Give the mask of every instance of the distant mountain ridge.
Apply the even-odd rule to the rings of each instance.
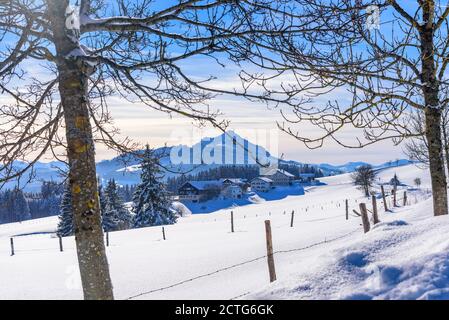
[[[325,163],[319,164],[317,165],[322,169],[341,171],[342,173],[353,172],[359,167],[363,165],[370,165],[375,169],[381,169],[391,167],[395,167],[402,166],[414,163],[415,162],[410,160],[404,159],[397,159],[399,160],[390,161],[377,165],[373,165],[369,163],[365,162],[349,162],[345,164],[339,165],[333,165]]]
[[[306,165],[304,163],[293,160],[282,160],[271,155],[266,149],[243,138],[233,131],[229,131],[216,137],[206,137],[191,147],[183,145],[157,148],[154,152],[161,157],[161,164],[165,169],[165,178],[184,172],[191,174],[225,165],[255,165],[258,161],[264,163],[268,162],[290,165]],[[140,182],[140,173],[139,158],[128,155],[121,155],[108,160],[103,160],[97,163],[97,173],[102,180],[106,181],[113,178],[121,185],[134,184]],[[65,170],[65,165],[60,162],[54,161],[49,163],[37,162],[34,168],[32,181],[26,184],[27,176],[20,180],[20,185],[26,192],[39,192],[42,180],[54,180],[59,182],[62,178],[60,173]],[[358,167],[369,163],[363,162],[350,162],[340,165],[333,165],[325,163],[319,164],[308,164],[322,170],[325,175],[333,175],[353,171]],[[402,159],[388,162],[378,165],[373,165],[375,169],[410,164],[409,160]],[[17,185],[17,181],[12,181],[5,184],[4,188],[13,188]],[[24,162],[17,161],[17,168],[24,166]]]

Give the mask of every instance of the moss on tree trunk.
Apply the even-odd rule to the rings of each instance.
[[[113,299],[113,293],[101,224],[101,219],[97,184],[94,147],[92,129],[89,119],[89,110],[87,94],[88,90],[88,68],[81,58],[67,56],[71,52],[77,48],[77,44],[69,37],[65,28],[65,12],[68,4],[68,0],[47,0],[50,13],[58,60],[59,88],[64,115],[66,129],[67,151],[69,166],[69,180],[72,198],[74,219],[74,230],[80,271],[84,295],[85,299],[94,300],[102,300]]]

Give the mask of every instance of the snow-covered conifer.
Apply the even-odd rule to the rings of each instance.
[[[65,188],[61,202],[60,207],[59,221],[57,231],[57,235],[62,237],[74,235],[73,219],[72,200],[71,191],[68,183]]]
[[[108,183],[104,192],[105,204],[104,213],[104,217],[109,220],[107,228],[110,229],[104,231],[120,230],[124,230],[130,228],[131,224],[131,216],[129,212],[125,207],[122,199],[118,193],[118,187],[115,180],[111,179]]]
[[[170,209],[170,203],[165,185],[162,181],[162,172],[158,164],[158,160],[153,154],[148,145],[147,145],[141,165],[141,182],[136,189],[133,198],[133,210],[135,214],[134,221],[134,227],[137,228],[149,226],[172,224],[176,223],[176,213]]]

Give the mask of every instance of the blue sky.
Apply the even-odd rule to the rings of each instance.
[[[171,118],[165,114],[139,104],[132,104],[118,97],[110,97],[109,103],[116,126],[120,128],[123,136],[128,136],[132,139],[143,144],[148,143],[153,147],[163,146],[164,144],[175,145],[183,142],[172,138],[175,130],[184,130],[189,133],[195,128],[190,119],[175,115]],[[403,157],[402,147],[396,147],[390,142],[382,142],[363,149],[346,149],[330,141],[326,141],[322,149],[310,150],[300,142],[279,131],[279,156],[283,155],[283,158],[313,163],[329,163],[338,164],[350,161],[363,161],[378,163]],[[231,96],[219,96],[209,101],[211,109],[218,109],[223,113],[223,117],[231,121],[230,129],[237,131],[251,129],[258,130],[272,130],[276,125],[276,120],[282,120],[278,109],[269,109],[263,104]],[[219,75],[218,79],[211,84],[218,88],[225,88],[229,89],[239,86],[239,80],[237,76],[238,68],[229,64],[224,67],[213,66],[210,61],[195,58],[182,63],[183,70],[193,77],[206,78],[210,75]],[[317,99],[322,101],[338,99],[339,101],[350,100],[351,94],[343,90],[339,90]],[[108,159],[116,154],[112,151],[106,150],[103,146],[97,146],[97,160]],[[347,129],[341,133],[340,137],[347,143],[351,143],[358,134],[355,130]],[[35,64],[29,64],[28,71],[35,75],[45,76],[45,70]],[[315,128],[309,125],[304,125],[296,128],[311,135],[317,132]],[[221,133],[210,128],[203,128],[203,136],[213,136]],[[0,97],[3,101],[4,97]]]
[[[170,118],[166,115],[138,104],[132,105],[118,99],[110,103],[112,115],[114,116],[116,125],[121,128],[122,134],[142,143],[148,143],[154,147],[165,145],[174,145],[184,142],[172,137],[174,131],[181,130],[192,132],[195,128],[190,119],[174,116]],[[318,163],[326,162],[338,164],[350,161],[364,161],[376,163],[404,157],[401,146],[394,146],[392,142],[384,141],[362,149],[348,149],[341,146],[332,141],[326,141],[321,149],[310,150],[300,142],[284,133],[279,132],[278,138],[279,156],[283,155],[284,159],[291,159],[305,162]],[[276,120],[282,120],[279,110],[270,110],[263,103],[250,102],[245,99],[229,96],[219,96],[209,102],[211,109],[218,109],[223,113],[223,117],[231,121],[230,129],[237,131],[250,129],[259,130],[263,129],[270,130],[276,127]],[[207,78],[211,75],[219,76],[217,80],[213,81],[212,86],[230,89],[240,86],[237,74],[240,69],[233,65],[228,64],[224,67],[220,67],[210,61],[199,58],[193,58],[182,62],[183,70],[192,77]],[[351,94],[343,90],[337,90],[315,100],[319,103],[324,103],[328,100],[351,101]],[[361,133],[349,128],[338,136],[346,143],[354,142],[356,135],[360,137]],[[318,130],[310,125],[302,125],[295,128],[310,135],[318,134]],[[99,159],[111,157],[112,153],[99,146],[96,151]],[[208,127],[203,129],[202,134],[206,136],[213,136],[221,133]],[[381,17],[381,23],[392,20],[392,15],[388,13]],[[154,1],[158,5],[167,6],[175,1]],[[407,2],[411,0],[400,0],[401,5],[409,9]],[[391,24],[384,27],[391,27]]]
[[[178,116],[171,118],[163,113],[152,110],[145,106],[137,104],[132,105],[118,98],[110,102],[111,112],[114,117],[116,125],[121,129],[121,133],[141,143],[148,143],[153,147],[162,146],[166,143],[172,145],[184,143],[184,139],[173,139],[173,135],[180,130],[191,136],[195,134],[194,139],[198,138],[198,130],[203,137],[219,135],[221,133],[208,126],[200,130],[188,119]],[[305,162],[320,163],[326,162],[336,164],[344,163],[350,161],[364,161],[378,163],[404,157],[401,146],[396,147],[390,142],[383,142],[361,149],[352,149],[344,148],[330,141],[326,142],[322,148],[310,150],[297,140],[279,131],[278,137],[279,156],[283,154],[284,158]],[[279,110],[269,110],[265,105],[247,101],[246,99],[226,96],[219,96],[209,102],[212,108],[219,109],[224,113],[223,117],[231,121],[230,128],[243,135],[249,130],[272,130],[276,128],[275,120],[281,120]],[[97,157],[103,159],[111,157],[115,154],[98,145],[97,150]],[[347,142],[353,142],[357,133],[353,130],[347,130],[340,135]],[[304,126],[300,129],[312,134],[317,130],[310,126]],[[193,144],[198,141],[192,140]]]

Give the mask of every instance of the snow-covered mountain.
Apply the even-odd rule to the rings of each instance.
[[[161,164],[165,169],[165,178],[181,173],[186,172],[193,174],[206,170],[224,165],[249,165],[259,163],[265,164],[278,162],[282,164],[297,165],[305,164],[292,160],[280,160],[273,156],[264,148],[240,136],[231,130],[216,137],[206,137],[191,147],[183,145],[157,148],[154,152],[161,157]],[[136,156],[122,155],[109,160],[104,160],[97,163],[97,172],[101,179],[106,180],[113,178],[122,185],[139,183],[140,177],[139,160]],[[61,172],[65,170],[65,164],[54,161],[49,163],[37,162],[33,170],[20,180],[20,186],[30,192],[38,192],[43,180],[62,180]],[[322,169],[325,175],[333,175],[353,171],[359,166],[368,163],[360,162],[351,162],[342,165],[320,164],[310,164]],[[374,166],[376,168],[382,168],[409,164],[410,160],[397,160]],[[5,188],[12,188],[17,185],[17,180],[6,183]],[[24,162],[16,161],[17,168],[24,166]]]

